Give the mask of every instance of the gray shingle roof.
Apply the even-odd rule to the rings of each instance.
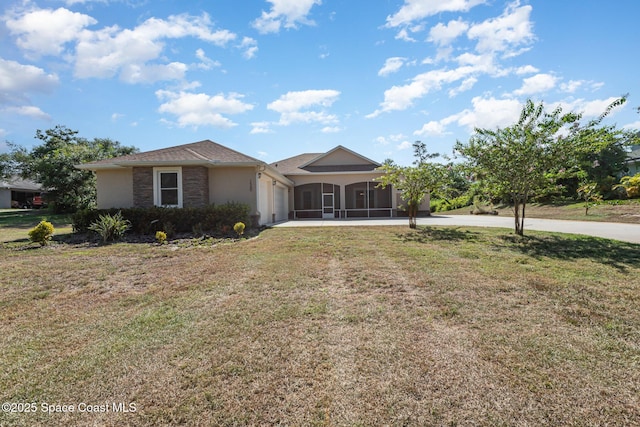
[[[269,164],[281,173],[285,175],[290,174],[308,173],[309,172],[299,168],[299,167],[308,163],[315,159],[324,154],[325,153],[306,153],[292,157]]]
[[[133,164],[166,164],[170,163],[174,164],[187,163],[228,163],[232,164],[251,163],[259,164],[261,161],[209,140],[205,140],[197,142],[171,147],[138,153],[128,155],[89,163],[82,165],[83,168],[89,169],[93,167],[97,167],[111,165],[120,165],[125,166]]]
[[[20,178],[20,177],[15,176],[4,180],[0,180],[0,188],[13,190],[20,191],[42,191],[43,189],[41,184],[33,182],[33,181]]]

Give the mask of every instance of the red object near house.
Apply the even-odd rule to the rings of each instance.
[[[34,208],[38,209],[43,208],[47,206],[43,199],[41,195],[38,195],[34,196],[31,203],[31,207]]]

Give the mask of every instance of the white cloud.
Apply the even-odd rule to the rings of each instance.
[[[481,53],[494,52],[505,52],[505,56],[514,56],[522,52],[522,49],[518,50],[512,50],[518,47],[530,44],[534,39],[533,26],[530,20],[530,15],[533,8],[529,5],[518,7],[518,1],[509,5],[501,16],[487,20],[479,24],[472,25],[469,29],[467,34],[470,40],[478,39],[476,50]]]
[[[523,80],[523,84],[521,88],[514,91],[514,95],[530,95],[545,92],[555,87],[558,79],[554,76],[550,74],[543,74],[541,73],[525,79]]]
[[[255,39],[248,37],[244,37],[241,44],[240,43],[239,48],[244,50],[243,56],[247,59],[251,59],[254,58],[258,51],[257,41]]]
[[[413,147],[413,145],[411,142],[407,141],[404,141],[397,145],[397,150],[405,150],[409,149]]]
[[[217,127],[228,128],[238,125],[224,115],[240,114],[253,109],[253,105],[246,103],[242,101],[243,95],[237,93],[210,95],[203,93],[176,92],[161,90],[155,92],[158,99],[165,102],[161,104],[158,110],[161,113],[167,113],[176,116],[178,126],[182,127],[191,126],[195,127],[207,125]]]
[[[114,113],[111,115],[111,119],[113,122],[117,122],[120,119],[124,117],[124,115],[120,113]]]
[[[324,127],[321,131],[323,133],[337,133],[341,131],[342,130],[340,127],[336,126],[326,126],[328,127]]]
[[[582,113],[584,117],[593,118],[598,117],[603,113],[604,113],[608,106],[618,99],[617,97],[611,97],[604,99],[587,100],[583,99],[576,99],[572,101],[563,101],[554,103],[549,105],[548,109],[552,110],[560,106],[564,112],[568,112],[572,111],[578,113]],[[625,106],[625,105],[616,107],[610,114],[609,118]]]
[[[539,69],[531,65],[525,65],[527,66],[522,66],[517,68],[514,72],[518,75],[528,74],[531,74],[539,72]]]
[[[444,123],[456,123],[460,126],[466,127],[469,132],[473,132],[474,128],[484,128],[491,129],[508,127],[519,119],[522,105],[518,100],[512,99],[502,99],[475,97],[472,100],[473,109],[467,109],[459,113],[443,119]]]
[[[454,40],[465,32],[469,28],[469,24],[460,20],[451,21],[446,25],[439,23],[435,26],[431,28],[428,40],[442,46],[451,44]]]
[[[179,80],[183,79],[188,68],[185,64],[178,62],[174,62],[167,64],[129,64],[121,70],[120,77],[125,82],[134,84],[137,83],[153,83],[158,81]]]
[[[575,93],[577,90],[582,88],[586,90],[595,91],[601,88],[605,84],[601,82],[596,82],[584,80],[571,80],[568,82],[560,84],[560,89],[564,92],[571,93]]]
[[[60,55],[64,50],[64,44],[76,40],[84,28],[97,23],[95,19],[89,16],[62,8],[56,10],[44,9],[29,11],[20,16],[11,17],[6,20],[6,25],[10,33],[17,37],[16,44],[23,49],[38,55]]]
[[[398,71],[404,64],[406,58],[400,57],[393,57],[386,59],[384,66],[379,70],[378,75],[381,76],[386,76],[390,74]]]
[[[623,126],[623,129],[627,130],[636,131],[640,129],[640,121],[636,121]]]
[[[106,4],[110,1],[108,0],[65,0],[65,5],[70,6],[77,4],[84,4],[93,2],[98,3],[102,3]]]
[[[473,7],[480,4],[485,3],[485,0],[405,0],[403,6],[392,16],[388,16],[386,26],[391,28],[401,26],[405,26],[433,15],[444,12],[465,12],[469,10]]]
[[[263,34],[279,32],[282,26],[287,29],[292,28],[297,28],[297,24],[314,25],[314,22],[307,17],[312,7],[321,4],[321,0],[267,0],[271,5],[271,10],[268,12],[262,11],[262,15],[252,23],[253,27]]]
[[[14,98],[24,99],[22,94],[32,92],[50,93],[58,84],[60,79],[54,74],[47,74],[43,69],[30,65],[24,65],[12,60],[6,60],[0,57],[0,102],[4,102]]]
[[[221,66],[221,64],[219,61],[215,61],[207,57],[205,52],[202,48],[198,48],[195,53],[196,57],[201,61],[197,64],[197,68],[205,70],[209,70],[213,68],[217,68]]]
[[[249,134],[262,134],[273,133],[273,130],[270,128],[271,124],[270,122],[266,122],[262,121],[264,122],[255,122],[251,123],[252,129]]]
[[[416,42],[417,40],[411,37],[407,29],[402,29],[396,34],[395,39],[401,40],[409,42]]]
[[[450,90],[449,93],[449,97],[454,97],[458,95],[458,94],[469,90],[473,88],[476,82],[477,84],[478,79],[474,77],[470,77],[466,79],[458,86],[459,87]]]
[[[423,125],[421,129],[414,132],[413,134],[417,136],[430,136],[428,135],[439,136],[445,134],[445,128],[444,124],[438,121],[431,121]]]
[[[412,106],[415,100],[423,97],[432,91],[441,89],[442,85],[467,78],[480,69],[469,65],[450,70],[443,69],[430,71],[426,73],[420,74],[413,78],[412,82],[406,85],[400,86],[394,86],[384,92],[384,100],[380,105],[381,108],[365,117],[372,118],[377,116],[383,112],[387,112],[397,110],[404,110]]]
[[[211,21],[207,14],[197,17],[186,15],[171,16],[166,20],[151,18],[131,30],[127,29],[122,30],[116,26],[104,28],[98,31],[83,31],[78,37],[76,52],[75,75],[80,78],[108,78],[117,75],[125,82],[135,83],[182,79],[188,67],[179,62],[148,64],[153,61],[164,61],[162,54],[165,48],[163,40],[173,38],[194,37],[218,46],[223,46],[235,39],[236,35],[226,30],[211,31]]]
[[[9,107],[2,109],[3,113],[20,115],[35,119],[49,121],[51,120],[51,116],[43,111],[39,108],[34,106],[19,106],[15,107]]]
[[[399,133],[401,134],[394,134],[387,136],[389,137],[381,136],[377,137],[375,140],[376,143],[380,145],[388,145],[392,143],[392,142],[396,142],[400,141],[405,138],[405,134]]]
[[[328,114],[324,111],[309,111],[309,109],[313,109],[330,107],[339,97],[340,92],[335,90],[308,90],[304,91],[289,92],[279,98],[279,99],[268,104],[267,108],[273,111],[280,113],[279,125],[288,125],[298,122],[308,123],[315,122],[326,124],[336,123],[338,120],[335,115]]]
[[[157,65],[145,72],[145,62],[158,59],[164,48],[162,40],[174,38],[195,37],[222,47],[237,36],[226,30],[212,31],[209,16],[205,14],[199,17],[184,14],[171,16],[166,20],[155,18],[150,18],[132,30],[109,27],[96,31],[87,30],[86,27],[98,23],[93,17],[61,8],[56,10],[42,9],[13,13],[6,21],[7,27],[12,35],[16,36],[16,44],[26,51],[38,54],[58,55],[63,53],[65,43],[76,42],[76,76],[81,77],[108,77],[116,74],[118,70],[124,70],[123,79],[129,82],[128,75],[132,78],[131,82],[136,82],[136,75],[146,79],[151,75],[157,75],[156,80],[181,78],[182,74],[174,62],[165,66]]]
[[[583,80],[570,80],[569,82],[563,83],[560,84],[560,89],[564,92],[570,93],[574,93],[576,91],[582,86],[584,85],[585,81]]]

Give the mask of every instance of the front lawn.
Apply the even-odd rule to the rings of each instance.
[[[23,239],[28,241],[28,231],[37,225],[40,221],[45,220],[52,222],[56,230],[56,236],[72,233],[71,216],[67,214],[54,214],[46,209],[31,210],[13,209],[0,209],[0,243]]]
[[[0,248],[0,395],[2,402],[36,403],[36,413],[0,413],[0,425],[551,425],[640,425],[640,246],[589,237],[530,232],[524,239],[511,235],[509,230],[464,228],[338,227],[334,228],[282,228],[266,230],[256,238],[211,246],[189,246],[122,243],[102,246],[55,243],[45,248],[15,245]],[[45,405],[75,405],[76,412],[44,414]],[[77,412],[80,403],[110,408],[98,413]],[[115,411],[127,407],[136,412]]]

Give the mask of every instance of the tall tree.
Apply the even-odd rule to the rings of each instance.
[[[55,128],[36,132],[36,138],[42,141],[41,145],[36,146],[30,151],[18,146],[12,146],[11,156],[20,170],[22,176],[42,184],[47,190],[49,200],[56,211],[66,212],[93,206],[96,199],[95,178],[92,172],[74,168],[77,164],[130,154],[138,150],[134,147],[122,146],[119,142],[101,138],[90,140],[78,136],[78,131],[71,130],[63,126],[56,126]]]
[[[384,188],[388,185],[392,185],[400,192],[403,199],[407,204],[407,211],[409,219],[409,228],[417,228],[417,216],[420,205],[428,194],[433,194],[441,187],[444,176],[442,172],[442,165],[430,162],[430,160],[438,156],[438,154],[429,154],[425,144],[417,140],[413,145],[415,158],[414,166],[400,166],[389,160],[384,163],[379,169],[383,172],[382,176],[376,179],[379,183],[380,187]]]

